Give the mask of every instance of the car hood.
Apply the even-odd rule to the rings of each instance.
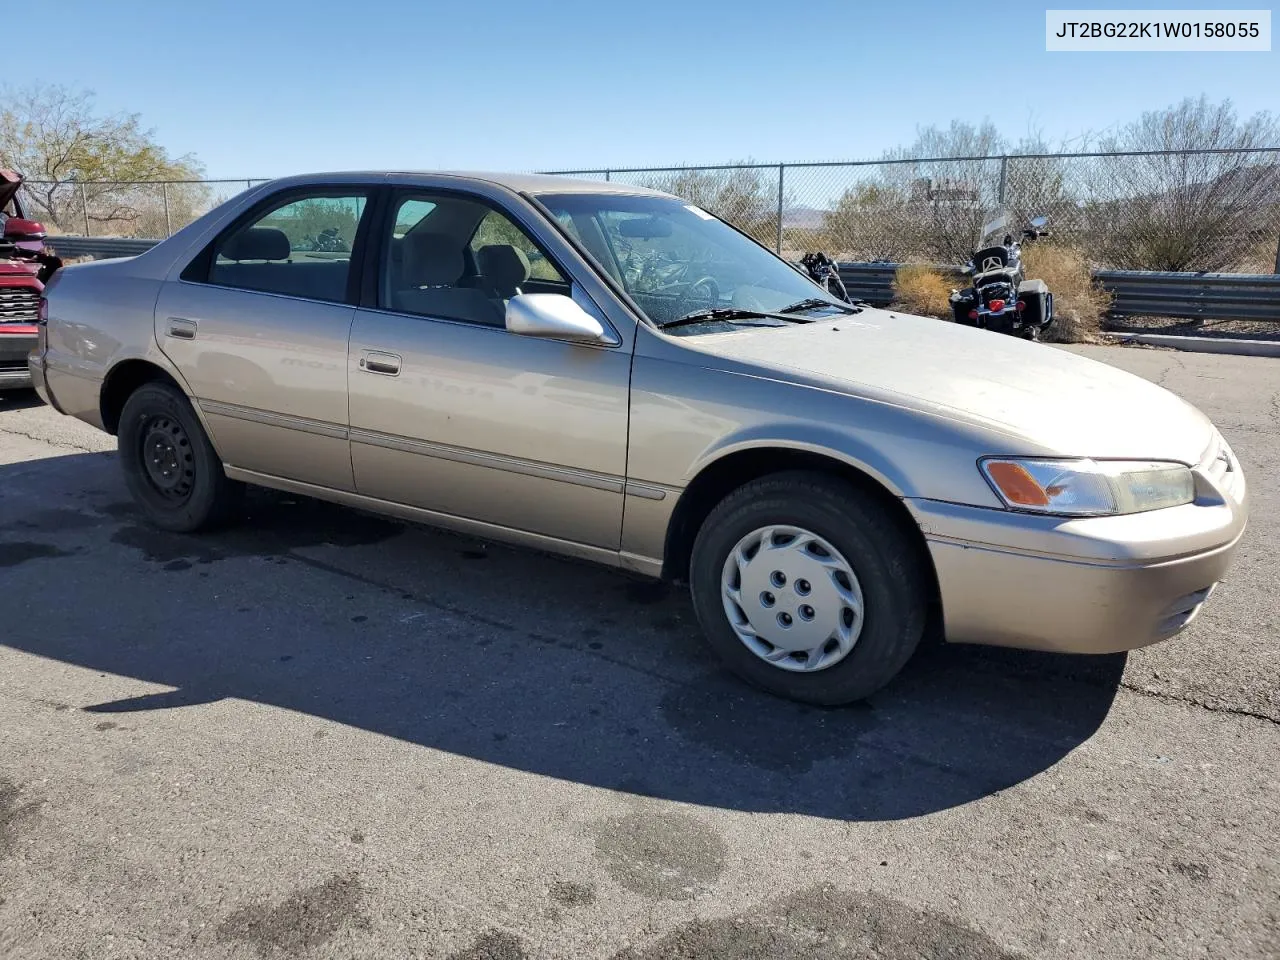
[[[785,328],[749,329],[686,338],[686,343],[698,351],[745,363],[764,374],[981,425],[1010,437],[1010,449],[994,453],[1175,460],[1195,465],[1213,439],[1214,428],[1204,415],[1172,393],[1141,378],[1062,349],[943,321],[867,308],[860,314]]]

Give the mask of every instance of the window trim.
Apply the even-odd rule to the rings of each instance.
[[[377,183],[354,182],[346,184],[306,184],[287,188],[262,197],[218,232],[180,272],[177,280],[210,287],[319,303],[356,305],[363,271],[363,249],[367,244],[367,233],[377,211],[377,202],[385,188]],[[262,290],[215,282],[210,279],[215,256],[214,252],[223,241],[246,226],[259,220],[269,213],[300,200],[330,197],[347,198],[352,196],[363,197],[365,203],[353,241],[344,295],[341,300],[306,297],[281,291]]]
[[[472,202],[504,217],[524,235],[561,276],[566,288],[565,295],[572,297],[575,283],[571,275],[534,235],[534,231],[512,210],[487,197],[469,190],[452,187],[401,185],[385,186],[385,202],[379,213],[377,235],[368,239],[358,306],[363,309],[423,320],[462,324],[472,328],[507,331],[503,328],[495,327],[465,318],[440,315],[436,316],[399,310],[380,302],[382,269],[389,268],[386,258],[389,253],[389,242],[395,226],[394,220],[399,205],[407,199],[443,196]]]

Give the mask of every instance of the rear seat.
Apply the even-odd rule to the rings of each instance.
[[[235,235],[224,245],[211,269],[210,282],[235,287],[316,299],[340,301],[345,297],[350,261],[308,257],[305,253],[293,254],[287,235],[281,230],[264,227],[253,227]]]

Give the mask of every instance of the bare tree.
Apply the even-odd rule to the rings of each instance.
[[[35,214],[65,229],[82,221],[128,225],[155,215],[165,200],[159,188],[138,188],[137,183],[196,179],[202,170],[191,156],[171,157],[155,140],[152,132],[142,128],[137,114],[101,115],[95,111],[91,92],[48,86],[4,92],[0,109],[0,165],[17,169],[27,179],[26,193]]]
[[[1094,164],[1089,215],[1102,260],[1120,268],[1176,271],[1237,269],[1268,237],[1273,244],[1280,229],[1280,166],[1274,153],[1230,153],[1181,153],[1102,158]],[[1280,145],[1280,123],[1266,112],[1241,120],[1230,101],[1212,103],[1203,97],[1185,100],[1165,110],[1145,113],[1137,120],[1099,141],[1101,151],[1154,151],[1241,150]]]

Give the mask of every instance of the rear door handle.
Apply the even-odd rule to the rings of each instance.
[[[359,363],[360,368],[370,373],[388,376],[398,376],[401,370],[402,359],[400,355],[385,352],[370,350],[361,351]]]
[[[175,338],[189,340],[195,339],[197,331],[197,325],[196,321],[180,318],[170,317],[167,322],[167,336]]]

